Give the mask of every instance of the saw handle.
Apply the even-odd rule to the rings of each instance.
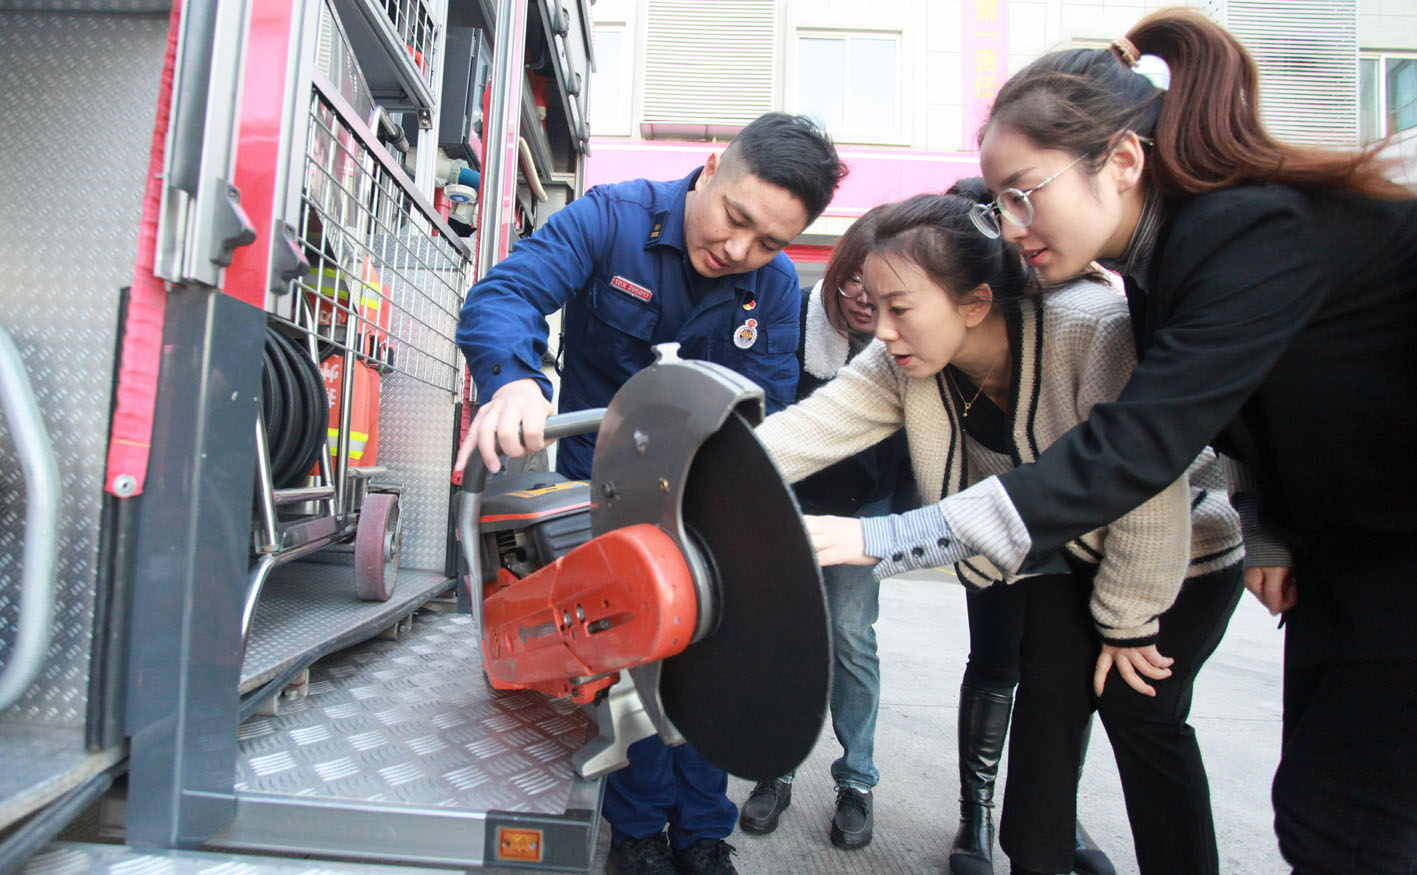
[[[598,431],[607,409],[600,407],[554,415],[545,420],[544,437],[549,442],[556,439]],[[486,467],[479,453],[473,452],[469,458],[462,480],[462,492],[479,494],[484,491],[487,474]]]
[[[458,587],[459,608],[470,613],[480,636],[483,632],[483,608],[480,583],[480,539],[478,533],[481,499],[486,484],[487,470],[479,452],[473,452],[465,469],[460,491],[455,498],[455,518],[464,561],[464,584]],[[551,416],[547,419],[544,434],[548,441],[564,437],[597,431],[605,417],[606,408],[592,408],[585,410]]]

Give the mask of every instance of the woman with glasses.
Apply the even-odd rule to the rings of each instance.
[[[822,569],[833,633],[834,667],[830,705],[832,726],[844,752],[830,767],[837,795],[827,834],[833,844],[846,850],[869,845],[873,835],[872,792],[880,777],[872,756],[881,685],[874,625],[879,614],[879,584],[865,567],[840,565]],[[877,208],[865,214],[837,241],[823,279],[803,295],[797,400],[805,398],[829,381],[872,340],[877,315],[864,294],[861,273]],[[880,442],[796,484],[795,491],[803,512],[852,516],[891,513],[895,500],[912,507],[919,503],[907,501],[914,492],[903,432],[897,431]],[[745,832],[761,834],[775,831],[781,814],[791,802],[793,773],[757,784],[741,809],[739,823]]]
[[[1103,404],[1034,461],[877,529],[835,525],[837,544],[821,560],[874,562],[898,553],[915,564],[938,564],[978,553],[1008,572],[1026,566],[1082,533],[1131,509],[1178,475],[1207,443],[1246,466],[1234,481],[1250,554],[1245,585],[1285,621],[1284,740],[1272,791],[1280,851],[1301,872],[1412,872],[1417,866],[1417,693],[1417,470],[1410,443],[1417,430],[1417,203],[1373,151],[1338,152],[1289,146],[1275,140],[1261,124],[1256,64],[1232,35],[1194,10],[1167,10],[1149,16],[1108,50],[1076,49],[1049,54],[1016,73],[998,93],[981,137],[982,172],[999,199],[975,212],[984,227],[1017,245],[1046,282],[1061,282],[1099,258],[1123,273],[1140,363],[1115,403]]]
[[[1017,651],[1021,645],[1002,844],[1018,872],[1073,872],[1076,792],[1084,733],[1094,706],[1103,712],[1129,804],[1136,844],[1148,856],[1175,860],[1175,871],[1213,872],[1215,848],[1203,768],[1186,718],[1194,675],[1218,642],[1240,592],[1238,522],[1226,499],[1217,459],[1207,451],[1184,473],[1135,510],[1060,547],[1022,574],[1002,571],[978,556],[959,562],[955,572],[973,590],[1007,584],[1021,595],[1020,630],[992,631]],[[790,482],[801,478],[905,426],[918,488],[930,508],[945,495],[967,494],[982,480],[1026,463],[1119,392],[1136,363],[1126,305],[1105,283],[1085,277],[1043,295],[1013,246],[979,233],[970,217],[975,198],[948,194],[917,196],[876,213],[862,276],[877,317],[876,341],[814,395],[765,420],[757,432]],[[987,763],[976,771],[961,763],[962,809],[986,826],[1006,717]],[[857,539],[899,517],[874,516],[858,519],[817,516],[807,520],[825,565],[834,563],[832,539],[852,527]],[[949,864],[953,873],[992,873],[992,826],[954,847]],[[897,536],[873,572],[878,579],[905,567],[927,567],[925,547]],[[962,696],[960,721],[979,720],[978,702]],[[991,785],[986,796],[970,785],[978,777]]]

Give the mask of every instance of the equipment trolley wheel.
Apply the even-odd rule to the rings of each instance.
[[[396,583],[401,550],[401,524],[397,493],[374,493],[367,496],[361,508],[355,536],[355,585],[358,598],[369,601],[386,601],[391,597]]]

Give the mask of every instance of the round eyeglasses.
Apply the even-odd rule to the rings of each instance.
[[[865,295],[864,283],[862,278],[858,275],[854,275],[847,280],[846,284],[838,288],[838,294],[844,298],[851,299],[859,299]],[[850,291],[854,287],[855,291]]]
[[[1032,223],[1035,215],[1030,196],[1049,184],[1086,157],[1081,155],[1030,189],[1007,188],[1001,191],[992,203],[977,203],[971,209],[970,216],[977,229],[990,239],[1000,237],[1003,231],[999,221],[1000,216],[1021,228],[1028,228]]]

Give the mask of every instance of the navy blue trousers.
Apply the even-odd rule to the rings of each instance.
[[[612,831],[612,843],[618,846],[628,838],[641,839],[659,834],[668,825],[670,842],[676,848],[686,848],[699,839],[722,839],[733,833],[738,807],[726,796],[727,774],[707,760],[688,743],[670,748],[657,736],[650,736],[631,745],[628,750],[629,765],[608,775],[602,812]]]

